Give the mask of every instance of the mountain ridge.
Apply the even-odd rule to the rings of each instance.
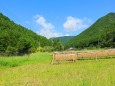
[[[65,44],[65,46],[66,48],[71,47],[81,48],[88,47],[103,47],[101,48],[106,47],[115,47],[115,34],[114,36],[115,32],[115,13],[112,12],[100,18],[93,24],[88,28],[78,35],[76,36],[68,42]],[[112,37],[111,35],[112,33]]]
[[[61,36],[59,37],[54,37],[49,39],[52,40],[61,40],[59,41],[63,44],[67,42],[76,36]]]

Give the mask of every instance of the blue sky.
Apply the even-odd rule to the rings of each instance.
[[[92,24],[99,18],[111,12],[115,12],[115,0],[0,0],[0,12],[7,16],[16,23],[21,25],[35,32],[48,38],[62,36],[75,36],[82,32],[82,31],[86,29]]]

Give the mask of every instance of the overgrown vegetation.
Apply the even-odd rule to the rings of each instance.
[[[91,48],[89,49],[94,48],[103,48],[108,47],[115,48],[115,13],[110,13],[105,16],[99,19],[91,26],[80,34],[75,37],[71,40],[65,44],[65,45],[66,48],[70,47],[74,47],[78,49],[81,48],[79,49],[87,48]]]
[[[37,64],[35,63],[39,64],[37,63],[43,63],[49,61],[51,58],[51,53],[35,53],[33,54],[21,56],[14,56],[4,57],[0,57],[0,68],[4,68],[15,67],[28,64]]]

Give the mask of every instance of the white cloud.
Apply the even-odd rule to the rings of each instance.
[[[47,28],[44,28],[40,29],[40,31],[37,31],[37,34],[44,36],[48,38],[56,37],[63,36],[61,33],[58,33],[52,30],[46,29]]]
[[[55,27],[50,23],[46,22],[46,20],[43,16],[37,15],[34,17],[36,19],[35,22],[42,27],[39,29],[41,30],[37,31],[37,34],[44,36],[48,38],[55,37],[64,36],[64,35],[55,31]],[[67,34],[66,33],[66,35],[67,35]]]
[[[51,29],[55,28],[54,27],[51,23],[47,23],[45,18],[39,15],[37,15],[36,18],[37,18],[36,22],[44,28]]]
[[[64,29],[68,32],[73,32],[78,30],[79,29],[87,28],[88,27],[87,23],[86,25],[84,21],[88,20],[86,19],[88,18],[83,19],[75,18],[71,16],[69,16],[69,18],[68,16],[66,21],[63,25]]]

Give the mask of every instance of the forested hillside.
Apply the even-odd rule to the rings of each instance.
[[[75,37],[73,36],[64,36],[60,37],[57,37],[49,39],[52,40],[60,40],[60,42],[64,44],[65,43],[69,41],[73,38]]]
[[[66,49],[67,48],[70,47],[81,48],[94,47],[101,48],[108,47],[115,48],[115,13],[110,13],[105,16],[99,19],[91,26],[80,34],[78,35],[74,38],[65,44]]]
[[[45,46],[51,46],[51,41],[46,38],[42,36],[38,35],[30,30],[29,30],[26,28],[20,25],[16,24],[7,17],[5,16],[1,13],[0,14],[0,55],[14,55],[28,53],[35,52],[38,46],[44,47]]]

